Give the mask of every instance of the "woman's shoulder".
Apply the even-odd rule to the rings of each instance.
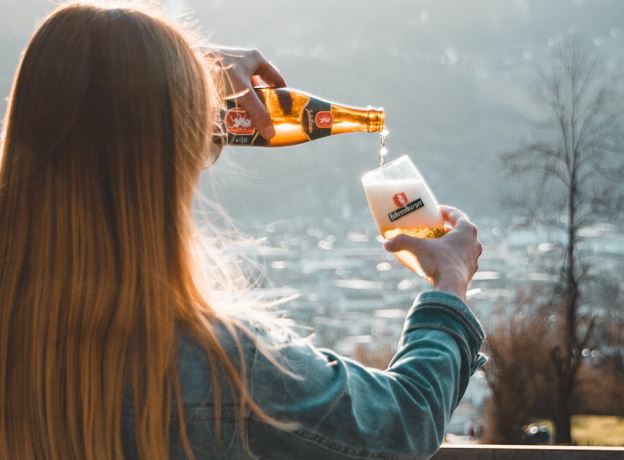
[[[221,317],[206,323],[201,327],[195,327],[181,326],[178,331],[178,355],[195,360],[201,360],[206,356],[205,346],[201,344],[206,342],[206,337],[213,337],[231,357],[238,354],[238,349],[251,353],[258,344],[275,334],[278,329],[271,320],[254,316],[247,318],[242,318],[235,316]]]
[[[278,363],[296,345],[308,340],[301,337],[307,335],[304,329],[296,328],[289,322],[268,316],[254,316],[245,318],[230,317],[223,321],[217,321],[211,324],[211,333],[238,371],[244,370],[247,381],[253,370],[258,371],[258,366],[269,367],[272,373],[281,367]],[[177,351],[178,369],[180,380],[185,396],[185,403],[194,404],[212,398],[213,376],[208,353],[204,341],[187,328],[182,328],[179,334]],[[222,383],[227,383],[227,378],[221,374]]]
[[[177,363],[180,380],[184,387],[212,389],[212,373],[209,351],[217,352],[217,345],[223,354],[229,358],[237,369],[248,366],[254,355],[254,348],[252,336],[246,332],[249,327],[238,321],[229,319],[225,321],[216,321],[202,329],[185,327],[179,328],[177,344]]]
[[[201,399],[211,392],[212,384],[212,373],[208,351],[209,343],[205,338],[212,336],[218,343],[221,349],[238,370],[244,369],[248,370],[252,365],[257,353],[269,352],[277,344],[293,340],[295,336],[291,329],[283,322],[260,316],[248,318],[228,317],[213,322],[202,331],[195,328],[181,327],[178,334],[177,353],[178,369],[181,382],[186,392],[190,394],[193,399]]]

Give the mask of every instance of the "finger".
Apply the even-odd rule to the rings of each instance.
[[[407,236],[408,235],[398,235],[397,237],[384,241],[384,247],[387,251],[392,252],[396,252],[404,250],[409,250],[415,253],[422,242],[420,239]]]
[[[463,212],[458,209],[454,207],[443,205],[439,205],[439,209],[443,219],[451,224],[451,225],[455,226],[458,220],[462,218],[468,220],[467,216]]]
[[[238,98],[240,104],[248,113],[252,120],[255,127],[265,139],[271,139],[275,134],[275,130],[271,123],[270,117],[266,109],[255,92],[250,87],[249,90],[243,95]]]
[[[455,226],[446,234],[449,235],[454,235],[464,241],[476,242],[478,234],[477,227],[471,222],[467,220],[463,217],[459,217],[456,222]]]
[[[237,99],[251,90],[251,85],[247,76],[241,75],[241,71],[237,64],[233,63],[224,68],[223,72],[221,73],[222,77],[223,89],[225,97],[228,98]]]
[[[253,87],[264,87],[269,86],[259,75],[255,75],[251,77],[251,80]]]
[[[255,74],[260,76],[266,83],[273,87],[286,87],[286,82],[284,78],[281,74],[278,69],[262,56],[261,55],[259,63],[256,69]]]

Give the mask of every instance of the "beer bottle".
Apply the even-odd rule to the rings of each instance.
[[[342,105],[330,102],[291,88],[274,88],[262,87],[254,89],[266,107],[276,132],[275,136],[267,141],[254,128],[248,113],[238,105],[236,99],[226,100],[226,109],[222,119],[226,143],[231,145],[272,147],[293,145],[332,135],[353,132],[380,132],[384,126],[384,112],[382,108],[361,108]]]

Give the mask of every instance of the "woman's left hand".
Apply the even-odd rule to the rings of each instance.
[[[286,86],[285,80],[276,67],[271,64],[258,49],[231,48],[227,47],[218,47],[207,50],[206,54],[210,54],[216,57],[218,63],[225,74],[224,78],[226,97],[236,97],[238,102],[249,114],[255,127],[265,139],[270,139],[276,134],[268,112],[253,89],[253,87],[267,85],[273,87],[282,87]]]

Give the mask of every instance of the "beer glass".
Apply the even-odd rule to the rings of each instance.
[[[401,234],[419,238],[436,238],[445,235],[444,223],[439,210],[437,201],[421,174],[408,156],[403,156],[365,174],[361,179],[371,212],[383,237],[389,239]],[[395,254],[399,261],[405,266],[421,275],[423,272],[416,257],[408,251],[400,251]]]

